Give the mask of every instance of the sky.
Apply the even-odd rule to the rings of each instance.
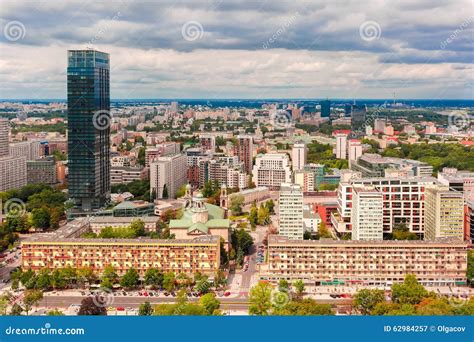
[[[474,99],[474,2],[466,0],[354,1],[223,1],[134,1],[2,0],[0,8],[0,99],[66,99],[67,49],[94,49],[110,53],[111,69],[111,97],[115,99],[152,98],[339,98]]]

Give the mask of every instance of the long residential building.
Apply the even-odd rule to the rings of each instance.
[[[410,177],[417,176],[423,176],[428,177],[432,175],[433,171],[433,167],[426,163],[415,160],[406,159],[390,157],[383,157],[377,154],[364,154],[350,163],[352,170],[361,172],[363,177],[385,177],[385,170],[390,169],[396,169],[405,172],[406,175]]]
[[[261,278],[276,282],[281,279],[292,280],[300,279],[310,284],[333,284],[390,285],[397,282],[402,282],[406,274],[414,274],[422,284],[440,286],[466,284],[467,257],[468,244],[459,240],[445,239],[430,241],[347,241],[323,239],[319,240],[290,240],[286,237],[270,235],[268,245],[268,268],[263,270]]]
[[[112,265],[119,275],[123,275],[128,269],[135,268],[142,278],[148,268],[157,268],[165,272],[173,271],[177,274],[184,273],[188,275],[193,275],[197,272],[211,276],[219,269],[220,261],[220,239],[216,236],[204,236],[188,240],[127,239],[85,239],[79,238],[59,239],[55,236],[41,236],[32,237],[22,242],[22,250],[21,267],[25,269],[31,269],[35,271],[45,268],[50,270],[71,267],[77,268],[86,267],[91,267],[96,274],[100,275],[106,266]]]
[[[352,232],[351,218],[353,207],[354,186],[373,186],[376,190],[381,192],[383,197],[383,233],[391,233],[394,225],[404,223],[409,227],[410,231],[419,234],[424,233],[424,202],[425,188],[439,183],[434,177],[411,177],[381,178],[359,178],[355,177],[348,180],[341,181],[338,190],[338,210],[331,217],[332,224],[339,233]]]

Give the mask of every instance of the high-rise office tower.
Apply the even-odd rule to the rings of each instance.
[[[92,50],[69,50],[68,55],[67,84],[68,102],[68,156],[69,178],[68,185],[70,198],[74,201],[76,208],[83,210],[88,210],[100,208],[106,204],[110,195],[110,112],[109,75],[109,54]]]
[[[328,117],[330,116],[331,102],[328,100],[324,100],[320,102],[321,110],[321,117]]]
[[[294,240],[303,240],[304,231],[303,220],[303,193],[300,186],[295,184],[283,183],[281,186],[279,198],[279,235],[285,236]]]
[[[293,145],[292,152],[292,161],[293,171],[302,170],[307,161],[307,148],[305,144],[303,143],[296,143]]]
[[[351,129],[354,131],[361,130],[365,130],[366,122],[366,114],[367,110],[366,105],[358,105],[354,104],[352,107],[351,116]]]
[[[237,138],[237,154],[239,161],[244,163],[244,171],[247,173],[251,173],[253,164],[253,137],[249,135],[238,135]]]
[[[5,118],[0,118],[0,157],[9,155],[9,139],[8,135],[9,133],[8,124],[8,120]]]

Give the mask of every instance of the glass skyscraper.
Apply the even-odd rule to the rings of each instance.
[[[68,165],[69,169],[68,182],[69,196],[73,201],[76,208],[85,211],[97,209],[105,205],[110,197],[110,129],[109,54],[92,50],[69,50],[68,55],[67,84],[68,102]]]

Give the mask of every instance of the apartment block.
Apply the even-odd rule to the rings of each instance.
[[[352,225],[352,240],[383,240],[383,195],[373,187],[359,186],[355,186],[353,189],[353,203],[351,219]]]
[[[45,268],[52,270],[67,267],[79,268],[84,267],[91,267],[94,272],[99,275],[103,272],[105,267],[110,265],[114,267],[119,275],[124,275],[128,269],[135,268],[142,278],[148,268],[157,268],[165,272],[184,273],[191,276],[198,272],[212,277],[219,268],[220,264],[220,242],[218,236],[210,236],[200,237],[190,240],[125,239],[85,239],[77,238],[61,239],[44,236],[36,236],[22,241],[22,248],[21,267],[25,269],[30,268],[35,271]]]
[[[156,199],[169,198],[175,198],[177,190],[183,185],[185,185],[187,181],[187,157],[183,154],[176,154],[172,155],[159,157],[158,159],[150,164],[150,192]]]
[[[425,239],[431,240],[442,237],[452,237],[460,240],[464,240],[464,204],[463,193],[449,190],[448,186],[442,185],[432,187],[427,187],[425,194]]]
[[[354,186],[372,186],[382,194],[383,198],[383,233],[391,233],[394,226],[398,224],[405,223],[409,228],[411,232],[422,234],[424,231],[424,205],[425,187],[434,185],[438,183],[436,179],[432,177],[408,177],[386,178],[359,178],[356,174],[353,178],[341,179],[338,189],[338,211],[331,214],[331,220],[332,224],[339,233],[343,233],[352,231],[351,219],[353,207]]]
[[[290,162],[288,156],[285,154],[271,153],[269,154],[261,154],[256,157],[256,162],[253,168],[252,179],[255,183],[257,187],[264,186],[269,188],[272,190],[278,190],[282,183],[291,183],[291,175]]]
[[[279,235],[288,237],[289,239],[302,240],[304,232],[303,217],[303,193],[300,186],[295,184],[283,183],[281,186],[279,198]]]
[[[406,274],[414,274],[423,285],[437,286],[456,285],[466,285],[467,256],[468,244],[461,241],[449,239],[441,239],[433,241],[352,241],[330,240],[310,240],[294,241],[282,236],[270,235],[268,246],[268,268],[261,273],[261,278],[276,282],[281,279],[292,280],[302,279],[308,284],[319,285],[332,284],[389,286],[393,283],[402,282]]]

